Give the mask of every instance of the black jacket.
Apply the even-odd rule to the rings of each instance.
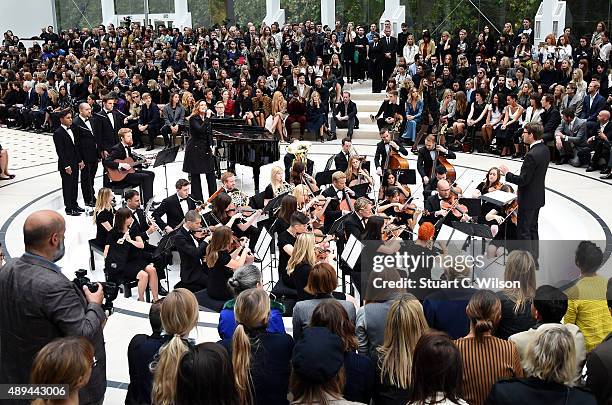
[[[197,174],[214,172],[215,166],[214,157],[212,153],[212,147],[214,142],[212,134],[212,130],[209,118],[203,120],[198,114],[189,119],[190,134],[191,136],[187,143],[185,150],[184,162],[182,170],[187,173],[192,173]]]
[[[344,102],[339,103],[334,109],[333,114],[334,117],[340,114],[340,116],[347,116],[350,118],[356,118],[357,113],[357,109],[356,105],[353,101],[349,101],[348,106],[347,105],[345,109],[345,105]]]
[[[163,229],[168,225],[174,229],[185,218],[179,200],[178,195],[174,194],[164,199],[158,207],[153,211],[152,216],[155,220],[158,226]],[[187,198],[188,209],[191,210],[196,209],[195,204],[191,199]],[[165,214],[167,222],[164,222],[162,218]]]
[[[545,179],[548,166],[550,159],[550,153],[548,147],[541,142],[529,148],[528,152],[525,156],[521,169],[520,174],[516,175],[510,172],[506,173],[506,180],[518,186],[518,201],[519,207],[529,210],[540,208],[545,205]]]
[[[528,378],[517,378],[501,380],[494,384],[485,403],[491,405],[530,404],[532,403],[552,405],[596,405],[597,402],[594,396],[586,390],[575,387],[570,387],[557,383],[544,381],[534,377]]]
[[[543,140],[545,143],[554,140],[554,134],[561,121],[561,117],[558,109],[553,106],[551,106],[548,110],[544,110],[541,115],[544,137],[543,135]]]
[[[387,37],[383,35],[379,38],[379,42],[381,45],[381,49],[382,53],[381,57],[382,61],[386,61],[388,64],[393,63],[395,66],[396,53],[398,45],[396,37],[390,36],[389,38],[389,42],[387,42]],[[391,58],[386,58],[384,53],[391,53]]]
[[[151,394],[153,382],[153,374],[150,370],[150,364],[158,353],[160,348],[171,339],[172,335],[162,335],[158,333],[153,333],[152,335],[138,334],[133,337],[128,346],[128,362],[130,381],[127,390],[125,404],[134,405],[147,404],[151,403]]]
[[[385,143],[381,140],[377,145],[374,160],[375,166],[376,168],[384,166],[386,162],[387,158],[387,153],[385,149]],[[402,145],[398,145],[399,149],[392,148],[402,154],[407,155],[408,151]]]
[[[112,114],[114,122],[114,127],[103,108],[100,112],[96,113],[97,120],[96,121],[98,127],[97,131],[99,148],[104,151],[110,151],[113,146],[117,144],[119,140],[117,135],[120,128],[122,128],[123,116],[114,110]]]
[[[430,151],[424,146],[419,148],[418,152],[417,165],[417,169],[421,177],[425,177],[426,176],[430,178],[433,177],[432,174],[433,162]],[[447,154],[439,153],[440,155],[444,156],[449,159],[455,159],[456,157],[455,153],[449,149]]]
[[[197,247],[189,233],[183,226],[177,230],[176,235],[174,240],[175,246],[179,253],[180,257],[180,277],[182,282],[187,284],[196,282],[201,279],[201,272],[208,274],[208,268],[207,268],[204,260],[207,244],[204,242],[199,242]]]
[[[130,147],[130,154],[126,153],[126,151],[122,143],[118,143],[110,148],[108,157],[103,161],[103,165],[116,170],[120,165],[114,161],[116,160],[123,160],[129,157],[133,158],[132,152]]]
[[[152,102],[148,108],[143,102],[140,112],[138,123],[141,125],[148,125],[147,130],[149,134],[157,134],[157,132],[161,126],[160,124],[161,122],[160,111],[157,105]]]
[[[346,171],[348,167],[348,161],[349,157],[343,152],[339,152],[341,153],[336,154],[334,158],[335,165],[335,169],[339,171]]]
[[[74,119],[72,128],[76,138],[77,147],[81,156],[83,161],[87,163],[97,163],[101,151],[99,150],[97,141],[99,138],[96,133],[98,126],[96,123],[94,118],[90,118],[89,120],[92,130],[91,132],[84,121],[77,115]]]
[[[82,160],[79,152],[75,144],[71,139],[67,131],[61,126],[54,130],[53,139],[58,157],[58,170],[63,173],[66,167],[71,167],[73,171],[77,169],[78,163]]]
[[[345,236],[347,240],[352,234],[355,238],[360,239],[365,229],[364,225],[358,216],[354,211],[344,221],[344,226]]]

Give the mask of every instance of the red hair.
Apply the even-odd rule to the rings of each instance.
[[[422,240],[427,241],[431,240],[435,232],[435,228],[433,224],[430,222],[424,222],[424,223],[420,225],[418,232],[418,239]]]

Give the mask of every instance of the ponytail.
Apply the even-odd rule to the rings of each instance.
[[[175,335],[170,341],[160,348],[159,353],[159,360],[150,367],[154,370],[154,377],[152,395],[152,403],[156,405],[170,405],[174,402],[176,391],[176,385],[178,369],[177,365],[180,361],[183,355],[188,352],[188,348],[179,335]]]
[[[236,388],[240,405],[245,405],[253,403],[253,398],[251,388],[251,376],[250,372],[251,354],[251,343],[243,325],[242,324],[238,324],[233,336],[232,345],[232,362],[234,370]]]

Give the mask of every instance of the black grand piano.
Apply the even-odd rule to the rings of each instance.
[[[270,164],[280,159],[280,153],[279,140],[270,132],[266,129],[258,126],[253,126],[245,125],[244,121],[240,119],[225,118],[219,119],[212,118],[211,123],[213,135],[217,142],[217,148],[223,148],[224,153],[217,156],[222,161],[226,161],[228,170],[235,172],[235,167],[236,163],[246,166],[252,167],[255,187],[255,191],[259,193],[259,184],[260,168],[265,165]]]

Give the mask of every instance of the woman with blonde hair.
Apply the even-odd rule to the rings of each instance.
[[[88,339],[74,336],[55,339],[40,349],[33,361],[31,375],[29,383],[39,385],[62,384],[68,385],[65,399],[37,399],[32,402],[33,405],[41,405],[64,404],[75,405],[79,403],[79,390],[87,385],[91,376],[92,370],[95,363],[94,348]]]
[[[297,300],[299,301],[311,298],[313,296],[304,291],[308,283],[308,278],[309,274],[316,262],[315,247],[315,236],[311,233],[306,233],[298,235],[293,251],[287,265],[287,273],[293,284],[288,286],[297,290]]]
[[[318,134],[320,141],[324,142],[326,132],[328,135],[327,122],[327,111],[321,100],[320,94],[316,91],[311,94],[311,99],[307,106],[306,115],[306,129],[310,132]]]
[[[486,404],[533,403],[540,403],[574,405],[594,405],[598,402],[591,392],[574,387],[576,368],[575,344],[571,333],[560,324],[559,326],[544,330],[538,334],[530,345],[527,352],[525,372],[529,378],[515,378],[494,384],[487,398]]]
[[[575,84],[577,89],[577,93],[582,93],[583,95],[586,94],[587,88],[587,84],[583,77],[584,73],[581,68],[577,68],[573,70],[571,83],[572,82]]]
[[[170,339],[159,351],[158,357],[151,365],[151,370],[154,374],[152,396],[152,403],[159,405],[170,405],[175,402],[177,376],[179,362],[183,355],[187,352],[193,344],[187,340],[190,333],[197,325],[199,306],[194,294],[187,289],[177,288],[169,293],[162,305],[160,315],[163,329]]]
[[[466,309],[466,314],[470,321],[470,332],[464,337],[453,341],[461,353],[463,370],[462,389],[464,398],[468,403],[479,405],[483,404],[494,383],[500,379],[514,377],[523,377],[523,372],[518,351],[513,343],[493,336],[492,333],[495,329],[501,317],[501,303],[495,294],[488,290],[479,290],[470,299]]]
[[[271,115],[266,119],[266,123],[265,127],[274,134],[278,134],[281,142],[285,142],[286,137],[285,122],[288,115],[287,112],[287,103],[283,96],[281,92],[277,91],[273,93],[272,102],[272,108]]]
[[[514,250],[508,255],[504,275],[504,281],[509,282],[516,282],[519,286],[515,288],[507,288],[497,293],[501,303],[501,318],[498,326],[494,335],[502,339],[507,339],[510,335],[527,330],[536,323],[531,314],[531,304],[535,295],[536,285],[535,275],[536,265],[534,260],[530,252],[521,250]]]
[[[185,116],[187,117],[191,115],[193,110],[195,106],[196,101],[192,93],[188,91],[186,91],[182,93],[181,102],[181,104],[185,110]]]
[[[112,204],[114,196],[111,189],[103,187],[99,189],[94,210],[93,211],[93,221],[96,225],[97,229],[96,234],[96,238],[92,240],[98,247],[103,248],[106,242],[108,233],[109,233],[113,226],[114,220],[115,210]]]
[[[235,318],[237,325],[232,338],[223,339],[220,343],[227,349],[231,356],[239,405],[256,404],[260,405],[277,404],[288,404],[287,395],[289,388],[290,364],[294,343],[293,339],[287,333],[270,333],[266,331],[269,320],[270,306],[270,298],[263,289],[255,288],[241,292],[236,299],[234,310]]]
[[[421,335],[428,330],[428,326],[421,303],[413,294],[404,294],[391,304],[387,316],[383,344],[378,349],[378,363],[377,368],[378,374],[376,390],[374,397],[374,404],[399,403],[406,403],[409,399],[410,386],[412,379],[411,372],[414,349]]]

